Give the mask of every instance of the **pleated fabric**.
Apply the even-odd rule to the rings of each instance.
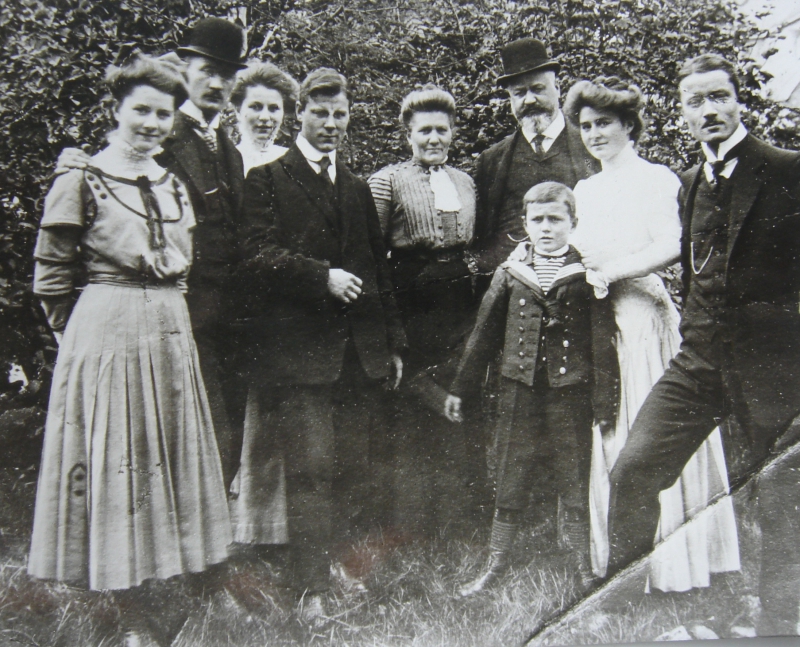
[[[182,573],[198,572],[226,559],[232,534],[221,468],[210,412],[184,297],[177,287],[91,284],[84,289],[69,320],[59,352],[53,379],[38,487],[28,572],[38,578],[86,582],[93,589],[126,589],[152,578],[162,579]]]
[[[285,467],[283,458],[277,450],[276,430],[270,428],[269,410],[265,411],[257,388],[252,388],[248,395],[244,423],[243,446],[240,467],[231,486],[230,510],[235,542],[249,544],[285,544],[289,542],[288,530]]]
[[[611,291],[618,328],[617,346],[621,379],[621,401],[616,428],[603,438],[596,427],[594,433],[590,494],[592,566],[595,574],[605,575],[608,558],[607,520],[610,488],[608,475],[627,439],[628,432],[642,404],[680,347],[679,316],[660,278],[650,275],[642,278],[621,281],[612,285]],[[674,485],[660,494],[661,514],[655,541],[658,545],[650,560],[649,586],[665,591],[685,591],[695,587],[709,587],[710,573],[740,570],[738,538],[732,499],[728,496],[729,486],[720,432],[717,428],[692,456]]]

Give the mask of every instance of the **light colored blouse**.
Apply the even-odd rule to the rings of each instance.
[[[92,164],[86,171],[74,170],[57,178],[47,196],[35,252],[34,292],[41,297],[68,295],[74,290],[78,275],[86,271],[89,282],[133,284],[160,282],[176,282],[183,290],[192,259],[192,229],[195,225],[195,218],[185,187],[172,175],[149,159],[131,159],[129,151],[113,144],[92,158]]]
[[[602,271],[610,282],[624,278],[647,275],[655,265],[660,269],[679,254],[681,230],[677,198],[681,181],[668,167],[644,161],[631,146],[623,151],[623,163],[617,167],[603,171],[579,182],[574,189],[577,206],[577,227],[569,241],[581,251],[592,250],[606,259],[602,264]]]
[[[389,248],[400,249],[423,248],[436,250],[462,246],[466,247],[472,242],[474,234],[476,203],[474,182],[469,175],[446,165],[436,172],[445,173],[447,177],[433,177],[439,195],[434,193],[430,169],[412,160],[386,167],[370,177],[368,181],[377,209],[383,232],[387,239]],[[437,208],[437,204],[460,205],[457,209],[445,211]],[[449,178],[451,187],[440,188]]]
[[[244,165],[244,174],[246,176],[250,169],[270,163],[281,157],[287,152],[288,148],[271,143],[266,149],[259,148],[243,138],[236,148],[241,153]]]

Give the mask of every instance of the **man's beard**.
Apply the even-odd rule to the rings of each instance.
[[[535,112],[529,112],[517,119],[523,131],[530,134],[541,134],[546,130],[555,119],[557,113],[555,110],[553,113]]]

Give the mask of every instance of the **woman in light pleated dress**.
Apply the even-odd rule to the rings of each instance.
[[[123,67],[109,69],[107,80],[113,100],[113,115],[118,126],[86,171],[74,170],[57,178],[47,196],[37,244],[34,287],[60,345],[52,383],[36,502],[28,571],[32,576],[78,583],[97,590],[134,591],[145,581],[201,571],[226,559],[231,530],[219,456],[209,408],[183,294],[192,258],[193,212],[184,186],[152,159],[172,126],[174,110],[187,97],[179,71],[170,64],[139,55]],[[129,642],[136,645],[133,628]]]
[[[590,153],[602,162],[602,171],[575,186],[578,223],[573,242],[582,253],[589,281],[595,285],[596,294],[612,298],[619,331],[617,342],[621,379],[621,402],[616,428],[604,434],[595,429],[591,475],[592,555],[593,569],[599,577],[605,574],[608,557],[607,519],[609,488],[608,477],[641,405],[680,347],[679,316],[661,279],[654,273],[678,261],[681,229],[678,211],[679,178],[665,166],[645,162],[633,148],[642,129],[640,88],[614,77],[601,77],[592,82],[580,81],[569,91],[564,112],[581,130],[583,141]],[[650,562],[648,586],[665,591],[682,591],[710,585],[710,573],[740,570],[737,532],[732,501],[728,494],[728,479],[719,428],[702,445],[671,488],[661,493],[661,515],[655,550]]]

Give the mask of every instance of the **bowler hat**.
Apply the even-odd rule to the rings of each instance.
[[[509,43],[501,49],[501,56],[503,67],[503,75],[498,78],[498,83],[504,87],[512,78],[522,74],[535,71],[550,70],[558,72],[560,65],[548,56],[545,46],[541,41],[531,38],[523,38]]]
[[[211,17],[199,20],[190,30],[187,45],[177,48],[177,53],[181,55],[198,55],[240,69],[247,67],[243,62],[244,38],[244,32],[240,27],[224,19]]]

